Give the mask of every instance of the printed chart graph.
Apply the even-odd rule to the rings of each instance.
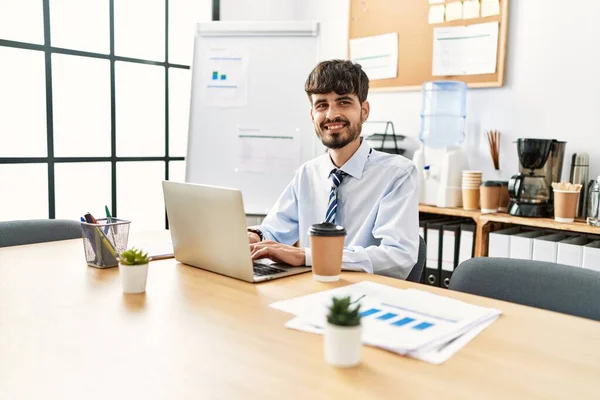
[[[405,316],[403,317],[397,313],[391,312],[376,308],[370,308],[360,313],[362,318],[368,318],[368,319],[386,323],[393,327],[404,327],[418,331],[423,331],[436,325],[432,322],[419,320],[416,318]]]
[[[213,81],[217,81],[219,80],[223,81],[227,80],[227,75],[225,74],[219,74],[219,71],[213,71],[212,74],[212,79]]]
[[[206,105],[220,107],[241,107],[247,105],[247,56],[244,51],[240,51],[231,49],[212,49],[206,56],[203,69],[203,100]]]

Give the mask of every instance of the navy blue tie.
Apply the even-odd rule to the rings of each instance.
[[[337,169],[333,169],[330,173],[329,178],[331,180],[332,184],[330,191],[329,199],[328,204],[326,215],[325,222],[335,223],[337,208],[337,194],[338,188],[341,183],[343,179],[347,174],[341,170]]]

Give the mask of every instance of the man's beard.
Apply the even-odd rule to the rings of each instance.
[[[344,147],[355,140],[359,137],[362,129],[362,122],[358,122],[352,125],[348,120],[338,117],[332,120],[326,119],[319,127],[315,126],[315,131],[317,135],[322,141],[323,145],[331,149],[339,149]],[[333,134],[329,133],[325,125],[329,123],[344,123],[346,132],[335,133]]]

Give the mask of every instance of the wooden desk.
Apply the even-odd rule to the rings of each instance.
[[[314,282],[309,274],[253,285],[166,260],[151,263],[146,295],[122,295],[117,269],[99,270],[85,266],[81,240],[0,249],[0,399],[42,398],[61,399],[181,399],[354,398],[435,399],[598,398],[600,369],[600,323],[568,316],[381,277],[355,273],[344,273],[341,282],[333,285]],[[500,319],[446,363],[436,366],[369,347],[363,347],[363,361],[360,367],[348,370],[335,369],[323,362],[322,337],[283,328],[290,316],[267,306],[276,301],[366,279],[403,288],[415,287],[482,305],[497,307],[505,313]]]

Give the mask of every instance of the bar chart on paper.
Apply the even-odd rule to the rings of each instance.
[[[203,77],[203,100],[206,105],[216,107],[242,107],[246,105],[247,101],[247,64],[248,58],[246,54],[243,50],[226,48],[213,49],[207,53],[204,64]]]
[[[213,71],[212,74],[212,80],[215,81],[221,80],[222,81],[226,81],[227,79],[227,75],[225,74],[219,74],[219,72],[217,71]]]
[[[329,307],[333,297],[342,297],[349,296],[354,304],[360,304],[360,309],[363,343],[438,364],[445,361],[499,317],[500,311],[470,304],[417,289],[400,289],[365,281],[342,287],[273,303],[271,306],[282,311],[294,314],[296,317],[286,323],[286,327],[312,333],[323,334],[327,326]]]
[[[377,322],[384,322],[388,324],[392,327],[405,327],[419,331],[423,331],[436,325],[432,322],[426,321],[422,321],[418,319],[406,316],[402,316],[394,312],[390,312],[375,308],[370,308],[360,313],[360,314],[363,319],[363,322],[368,322],[369,317]]]

